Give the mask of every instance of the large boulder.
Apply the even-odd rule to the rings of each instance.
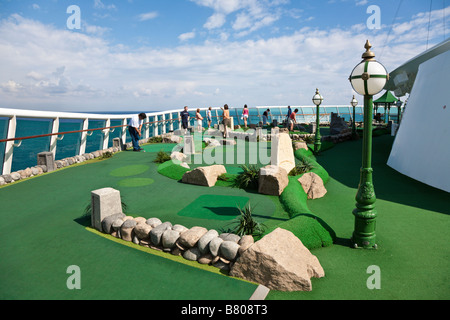
[[[312,172],[311,172],[301,175],[303,176],[298,179],[299,182],[302,186],[305,192],[308,196],[308,199],[315,199],[322,198],[327,192],[322,179],[316,174]]]
[[[219,176],[227,172],[223,165],[214,165],[212,166],[204,167],[200,167],[191,171],[185,173],[182,179],[183,184],[184,183],[203,186],[212,187],[216,184]]]
[[[289,231],[278,228],[247,249],[239,258],[230,270],[230,276],[238,277],[261,284],[272,290],[283,291],[312,291],[311,277],[321,278],[325,276],[324,271],[318,260],[302,243],[294,234]]]
[[[280,196],[288,184],[289,184],[288,173],[284,168],[272,165],[270,165],[260,169],[259,188],[258,192],[262,194]]]

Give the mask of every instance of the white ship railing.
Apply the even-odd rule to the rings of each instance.
[[[0,108],[0,117],[8,120],[6,139],[0,139],[0,149],[4,143],[4,154],[3,159],[2,174],[10,174],[12,169],[14,149],[20,147],[23,140],[37,138],[45,136],[50,137],[50,142],[48,150],[41,150],[51,152],[56,155],[58,141],[63,140],[64,134],[81,133],[81,140],[78,155],[84,154],[86,150],[86,144],[88,137],[95,131],[102,131],[103,135],[102,148],[107,149],[110,142],[110,133],[117,129],[121,130],[119,137],[125,145],[127,138],[126,134],[128,121],[135,114],[123,114],[119,115],[107,114],[73,113]],[[181,109],[150,113],[146,113],[149,120],[154,117],[155,121],[150,121],[144,124],[143,136],[144,140],[174,130],[175,126],[179,127],[179,121]],[[17,123],[18,118],[35,119],[46,119],[52,121],[52,131],[45,135],[22,137],[16,137]],[[249,123],[257,124],[262,122],[264,111],[270,108],[269,121],[277,120],[280,124],[286,119],[287,106],[261,106],[249,108],[250,112]],[[352,107],[346,106],[321,106],[320,122],[325,123],[330,122],[330,113],[336,111],[341,116],[345,114],[352,118]],[[300,109],[297,118],[299,123],[309,123],[315,121],[316,117],[315,111],[316,107],[307,106],[303,107],[291,106],[291,110]],[[60,123],[62,119],[82,120],[82,130],[69,132],[60,132]],[[230,108],[230,116],[234,118],[234,124],[243,124],[241,117],[243,108]],[[221,108],[212,108],[213,123],[219,123],[222,113]],[[92,120],[105,121],[105,126],[101,128],[90,129],[88,122]],[[205,115],[207,108],[199,108],[205,119],[203,125],[207,124]],[[111,120],[120,121],[121,125],[117,126],[111,126]],[[190,109],[191,116],[195,114],[195,109]],[[195,117],[191,117],[191,121],[195,121]],[[362,110],[356,113],[362,114]],[[328,112],[329,108],[334,110]]]

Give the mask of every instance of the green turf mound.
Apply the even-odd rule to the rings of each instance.
[[[301,215],[293,218],[267,230],[264,234],[265,236],[277,228],[281,228],[291,232],[302,241],[302,242],[309,250],[331,246],[336,238],[336,233],[328,226],[324,228],[325,222],[319,218],[312,215]]]
[[[299,149],[294,153],[295,157],[299,160],[303,160],[305,159],[307,160],[313,164],[314,168],[314,169],[310,171],[313,172],[317,174],[318,176],[322,178],[324,184],[326,184],[327,183],[329,179],[329,175],[327,171],[316,161],[316,157],[313,154],[311,150]]]
[[[158,169],[158,173],[171,179],[177,180],[177,181],[182,179],[184,174],[189,171],[191,170],[184,167],[183,167],[176,163],[172,160],[171,160],[159,165]]]

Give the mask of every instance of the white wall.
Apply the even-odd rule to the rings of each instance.
[[[450,50],[425,62],[421,65],[406,107],[405,113],[389,158],[388,165],[401,173],[431,186],[450,192]]]

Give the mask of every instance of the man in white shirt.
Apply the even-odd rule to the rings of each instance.
[[[144,150],[140,148],[139,143],[142,128],[144,121],[147,117],[145,113],[141,113],[138,115],[136,115],[131,118],[130,121],[128,125],[128,129],[132,140],[133,147],[133,151],[138,152],[142,151]]]

